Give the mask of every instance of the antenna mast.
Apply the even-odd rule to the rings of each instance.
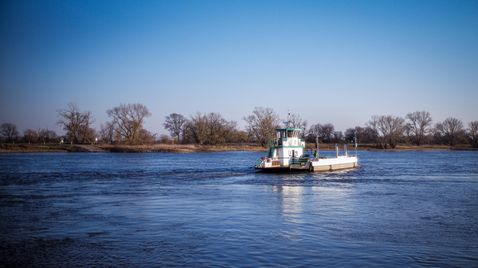
[[[319,156],[319,144],[318,135],[316,135],[316,145],[317,159]]]
[[[291,114],[289,109],[288,111],[287,120],[283,122],[286,129],[287,128],[291,127]]]
[[[355,147],[355,154],[356,158],[358,156],[357,151],[357,132],[355,129],[354,134],[354,141],[355,145],[354,143]]]

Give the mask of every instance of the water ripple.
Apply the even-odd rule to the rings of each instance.
[[[360,168],[348,171],[323,173],[262,174],[252,168],[260,154],[252,152],[226,152],[222,153],[177,154],[160,153],[142,154],[62,154],[0,154],[0,256],[5,266],[100,266],[193,266],[197,267],[262,266],[447,266],[470,267],[478,264],[478,154],[474,152],[360,152]]]

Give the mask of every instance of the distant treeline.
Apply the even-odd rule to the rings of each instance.
[[[164,127],[171,135],[160,135],[154,134],[144,128],[144,119],[152,115],[144,104],[121,104],[106,111],[110,120],[102,125],[99,130],[92,129],[93,117],[90,111],[81,111],[77,105],[70,103],[66,108],[58,111],[58,119],[57,124],[63,128],[66,134],[62,136],[57,135],[54,131],[46,129],[26,129],[21,136],[14,123],[3,123],[0,128],[0,138],[3,143],[60,143],[83,144],[92,143],[115,144],[137,144],[170,143],[213,145],[232,143],[256,143],[265,146],[275,138],[275,129],[286,125],[290,127],[296,127],[304,129],[303,138],[308,142],[334,143],[353,142],[356,136],[359,143],[375,146],[379,148],[395,148],[397,144],[412,144],[416,145],[431,144],[447,145],[468,144],[474,147],[478,147],[478,121],[469,122],[466,129],[461,119],[450,117],[441,122],[433,123],[431,114],[426,111],[418,111],[409,113],[403,117],[388,115],[374,115],[365,125],[349,128],[344,132],[335,130],[334,125],[330,123],[317,123],[310,126],[297,114],[290,114],[285,123],[281,123],[280,117],[272,108],[257,107],[248,115],[244,119],[247,124],[245,130],[239,129],[236,122],[225,120],[220,113],[199,113],[189,117],[176,113],[169,114],[165,118]]]

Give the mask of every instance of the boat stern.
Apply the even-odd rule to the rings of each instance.
[[[262,157],[259,162],[255,167],[257,169],[270,169],[279,168],[280,166],[280,162],[279,160],[275,160],[267,157]]]

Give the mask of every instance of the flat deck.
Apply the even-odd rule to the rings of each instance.
[[[340,156],[336,158],[325,158],[315,159],[305,164],[293,164],[288,167],[282,167],[278,166],[266,168],[262,168],[256,167],[257,170],[264,172],[286,172],[299,171],[322,172],[339,170],[348,169],[352,169],[358,167],[358,161],[357,157],[343,157]]]

